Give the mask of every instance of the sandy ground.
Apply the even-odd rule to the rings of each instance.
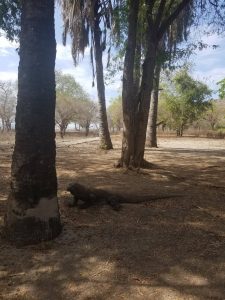
[[[225,140],[217,140],[193,138],[159,138],[159,149],[146,149],[146,159],[155,164],[152,170],[142,170],[138,173],[113,168],[113,164],[120,154],[120,137],[113,137],[115,149],[107,152],[98,150],[98,140],[92,139],[85,143],[79,138],[67,138],[57,141],[57,167],[59,187],[59,197],[62,219],[64,226],[62,234],[55,240],[34,246],[15,248],[0,238],[0,299],[41,300],[76,299],[80,300],[133,299],[175,300],[180,299],[225,299],[225,144]],[[63,202],[71,196],[65,191],[67,184],[73,181],[77,181],[92,187],[114,191],[128,195],[156,195],[169,194],[179,196],[169,199],[161,199],[139,204],[124,204],[121,212],[116,212],[107,206],[98,206],[83,210],[66,207]],[[10,178],[10,164],[13,140],[4,141],[0,141],[0,223],[2,226]]]

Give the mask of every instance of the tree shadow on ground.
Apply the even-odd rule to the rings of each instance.
[[[224,268],[225,264],[224,245],[224,238],[214,232],[208,231],[208,222],[206,217],[199,218],[198,211],[168,209],[164,212],[162,207],[152,205],[148,206],[138,205],[134,207],[126,206],[120,213],[114,213],[108,208],[92,208],[87,211],[79,211],[72,209],[66,213],[64,211],[65,221],[64,231],[61,236],[54,241],[37,246],[22,248],[16,250],[7,244],[2,257],[4,262],[10,261],[11,265],[3,265],[10,271],[2,280],[8,280],[6,285],[10,286],[9,299],[16,299],[16,293],[29,299],[90,299],[192,299],[223,299],[224,293]],[[197,217],[201,225],[192,224],[188,221],[189,215]],[[160,203],[165,207],[167,203]]]
[[[225,275],[225,243],[224,228],[225,222],[224,191],[193,183],[205,182],[213,168],[206,168],[214,163],[213,157],[205,156],[186,156],[183,152],[176,151],[174,161],[174,151],[156,154],[153,162],[163,167],[156,171],[144,171],[140,174],[113,169],[112,162],[118,154],[117,149],[110,154],[84,148],[66,150],[58,153],[58,172],[60,207],[64,228],[62,233],[56,240],[34,246],[23,248],[15,248],[4,241],[0,244],[2,266],[0,270],[0,289],[4,299],[50,299],[92,299],[193,299],[224,299],[225,291],[224,285]],[[76,181],[95,187],[128,194],[135,192],[140,195],[171,193],[182,194],[180,198],[162,199],[134,205],[124,204],[121,211],[116,212],[107,206],[97,206],[84,210],[64,206],[64,200],[70,196],[66,191],[67,184]],[[211,182],[216,185],[224,167],[224,162],[222,157],[219,161],[220,167],[216,169],[217,175]],[[204,178],[198,177],[205,172]],[[78,155],[82,150],[82,156]]]

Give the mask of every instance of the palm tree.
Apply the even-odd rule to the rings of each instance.
[[[22,1],[22,6],[20,42],[20,59],[18,77],[18,99],[16,115],[16,132],[15,145],[12,162],[11,175],[11,190],[8,199],[8,205],[5,220],[5,229],[6,237],[13,242],[19,244],[29,244],[51,239],[58,235],[61,231],[61,227],[57,197],[57,182],[55,164],[56,147],[55,146],[55,76],[54,72],[56,48],[54,25],[54,0],[31,0],[29,1]]]
[[[72,55],[76,66],[80,54],[84,54],[85,49],[90,45],[90,52],[93,71],[93,80],[96,72],[97,89],[98,93],[100,128],[100,148],[109,150],[113,148],[109,132],[106,109],[105,90],[102,57],[103,52],[106,48],[107,29],[110,29],[111,23],[111,16],[112,8],[110,0],[85,0],[81,1],[75,0],[60,0],[62,8],[62,12],[64,24],[63,42],[66,44],[66,38],[68,33],[70,34],[72,41]]]

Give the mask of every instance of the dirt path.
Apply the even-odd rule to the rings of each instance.
[[[78,140],[73,139],[57,143],[57,167],[60,205],[64,229],[60,237],[54,241],[24,248],[15,248],[0,239],[0,299],[41,300],[76,299],[81,300],[132,299],[169,299],[173,300],[180,299],[225,299],[225,183],[225,140],[159,138],[159,149],[146,149],[146,158],[156,166],[151,170],[143,170],[140,174],[114,169],[113,164],[120,154],[120,139],[113,137],[115,149],[107,152],[98,150],[98,141],[91,141],[77,145]],[[64,207],[64,200],[71,196],[65,191],[68,183],[75,180],[92,187],[101,188],[122,193],[143,195],[169,193],[183,194],[181,198],[165,199],[138,205],[125,205],[120,212],[112,211],[108,206],[96,207],[80,211],[75,208]],[[8,190],[12,144],[0,142],[0,224],[2,224]]]
[[[71,147],[75,145],[78,145],[88,143],[97,142],[99,141],[99,137],[87,137],[87,138],[85,137],[81,138],[81,137],[74,139],[69,138],[65,137],[64,139],[57,139],[57,148],[58,148],[66,146]]]

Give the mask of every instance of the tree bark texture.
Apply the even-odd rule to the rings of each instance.
[[[136,47],[137,24],[138,12],[139,1],[131,1],[130,6],[129,19],[128,38],[124,64],[123,85],[123,92],[122,96],[123,108],[123,119],[124,125],[121,160],[120,165],[127,167],[132,167],[137,168],[141,167],[144,161],[144,153],[146,137],[146,133],[150,103],[150,97],[152,88],[154,71],[156,54],[157,42],[156,38],[152,33],[152,29],[149,23],[147,38],[147,46],[146,53],[143,65],[141,83],[138,94],[135,93],[136,87],[134,77],[135,51]]]
[[[161,68],[160,64],[156,64],[155,69],[153,85],[153,89],[151,101],[149,116],[148,133],[148,146],[151,147],[157,147],[157,123],[158,105],[159,85],[160,78],[160,74]]]
[[[89,134],[90,127],[90,123],[87,121],[85,125],[85,136],[87,137]]]
[[[138,97],[138,111],[137,115],[138,117],[137,121],[136,134],[136,149],[135,154],[134,167],[139,167],[143,166],[144,160],[144,154],[146,138],[146,134],[148,121],[149,111],[150,107],[151,93],[153,85],[154,72],[156,56],[157,41],[154,38],[154,36],[149,35],[148,49],[146,55],[143,66],[142,80],[140,90]]]
[[[96,73],[97,89],[98,93],[99,111],[99,119],[100,123],[99,126],[100,148],[108,150],[113,149],[113,147],[110,136],[108,125],[107,115],[106,108],[105,92],[104,75],[103,71],[102,54],[101,34],[100,21],[99,17],[96,17],[94,25],[93,33],[94,35],[94,51],[95,57]],[[98,1],[97,0],[95,6],[96,16],[98,13]]]
[[[128,167],[133,164],[133,162],[135,155],[135,103],[136,99],[135,95],[134,78],[134,71],[136,42],[137,26],[138,15],[139,1],[131,0],[130,3],[130,9],[128,17],[128,38],[127,43],[124,63],[123,80],[122,99],[123,115],[123,135],[122,144],[121,165]]]
[[[54,71],[55,63],[56,47],[54,27],[54,0],[32,0],[28,1],[22,0],[22,7],[21,28],[20,45],[20,60],[18,74],[18,100],[16,114],[16,131],[15,146],[12,160],[11,177],[11,190],[8,200],[8,205],[5,220],[5,233],[7,238],[13,242],[19,244],[30,244],[55,238],[61,231],[61,227],[57,196],[57,182],[55,164],[56,149],[55,144],[55,76]]]
[[[123,137],[121,158],[119,162],[116,166],[124,166],[128,168],[139,168],[146,164],[144,160],[144,154],[146,138],[146,134],[148,119],[150,104],[150,98],[153,84],[153,80],[157,48],[159,42],[162,38],[167,29],[179,14],[190,2],[190,0],[184,0],[177,4],[165,20],[163,17],[166,7],[166,1],[160,1],[158,13],[157,11],[156,16],[154,10],[155,1],[145,1],[146,9],[146,21],[147,25],[144,44],[145,46],[145,56],[142,71],[141,85],[140,85],[138,97],[135,92],[134,71],[135,50],[137,52],[137,26],[139,6],[139,1],[129,0],[128,27],[128,36],[124,62],[123,85],[122,101],[123,105],[123,116],[124,128]],[[155,15],[155,20],[153,17]]]

